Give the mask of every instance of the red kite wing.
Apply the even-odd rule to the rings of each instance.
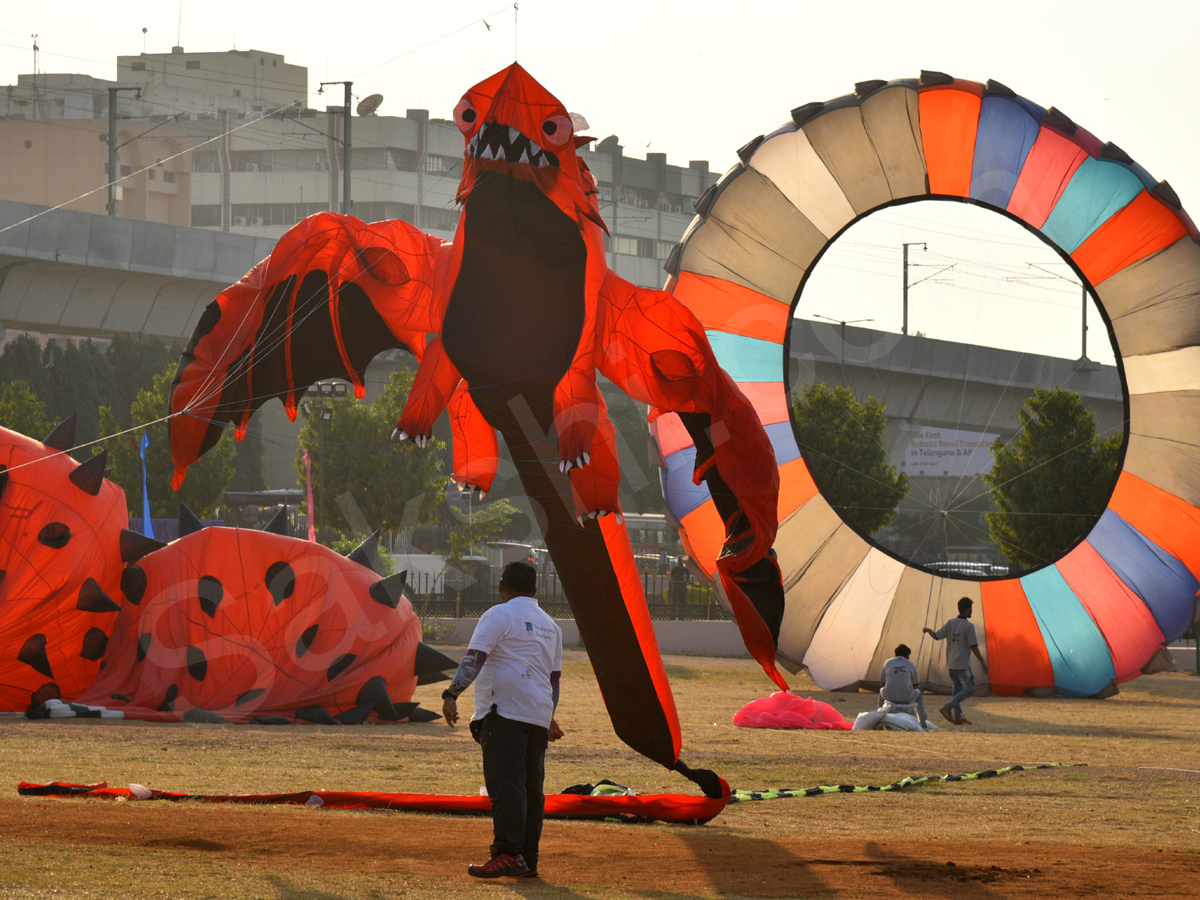
[[[297,399],[313,381],[342,376],[354,384],[357,396],[363,396],[362,373],[377,353],[394,348],[408,349],[420,358],[427,333],[440,330],[451,245],[398,220],[367,224],[353,217],[321,212],[299,223],[282,237],[271,254],[237,283],[223,291],[206,309],[180,362],[171,393],[171,446],[176,469],[175,488],[182,483],[187,467],[217,442],[226,423],[234,422],[240,439],[253,412],[272,396],[282,398],[290,418],[295,419]]]

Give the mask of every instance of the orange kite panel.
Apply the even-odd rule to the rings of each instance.
[[[1107,507],[1147,538],[1180,560],[1192,574],[1200,578],[1200,544],[1195,537],[1200,531],[1200,509],[1126,471],[1122,471]]]
[[[1021,695],[1026,687],[1052,687],[1054,683],[1053,669],[1037,622],[1020,582],[1016,579],[981,583],[990,683],[995,694]]]
[[[719,278],[682,271],[670,292],[698,318],[705,329],[726,332],[781,343],[785,340],[789,316],[789,307],[772,298],[746,287]]]
[[[1134,200],[1104,223],[1070,255],[1092,284],[1097,284],[1131,264],[1173,244],[1188,233],[1184,223],[1159,201],[1144,189]]]
[[[957,87],[923,89],[918,97],[922,137],[931,193],[969,197],[976,136],[982,97]]]

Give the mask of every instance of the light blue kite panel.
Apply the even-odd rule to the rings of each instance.
[[[1141,179],[1127,167],[1118,163],[1087,157],[1079,167],[1042,228],[1042,233],[1068,254],[1073,253],[1090,235],[1113,215],[1129,204],[1144,188]]]
[[[666,469],[660,469],[660,476],[664,497],[674,517],[679,520],[711,498],[707,485],[703,482],[698,486],[691,482],[695,466],[696,450],[693,446],[679,450],[666,458]]]
[[[1176,639],[1191,627],[1200,583],[1182,562],[1152,541],[1111,510],[1106,510],[1086,539],[1122,581],[1146,603],[1167,641]]]
[[[1038,111],[1035,119],[1027,106],[1010,97],[990,95],[983,98],[976,140],[971,183],[971,197],[1002,209],[1007,207],[1027,156],[1040,132],[1043,110],[1039,107],[1033,107]]]
[[[770,341],[718,331],[706,331],[707,337],[719,363],[736,382],[776,382],[785,378],[782,345]]]
[[[1063,696],[1093,697],[1115,680],[1115,673],[1108,645],[1096,624],[1056,567],[1050,566],[1019,578],[1038,625],[1052,665],[1056,690]]]

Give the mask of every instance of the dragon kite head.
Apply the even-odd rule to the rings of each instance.
[[[454,121],[463,134],[466,145],[463,173],[456,199],[463,204],[472,191],[481,172],[494,172],[534,183],[571,218],[586,217],[607,230],[599,214],[597,182],[575,150],[594,139],[576,135],[576,127],[587,127],[581,116],[570,114],[562,104],[516,62],[468,90],[454,110]]]

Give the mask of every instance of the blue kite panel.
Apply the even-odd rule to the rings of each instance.
[[[1115,671],[1107,643],[1096,624],[1056,567],[1050,566],[1019,578],[1040,630],[1052,665],[1056,690],[1063,696],[1093,697],[1115,680]]]
[[[718,331],[706,331],[707,336],[718,362],[736,382],[777,382],[785,378],[782,345],[770,341]]]
[[[1113,215],[1129,204],[1144,188],[1139,176],[1122,164],[1088,157],[1081,164],[1041,229],[1044,234],[1067,254],[1073,253],[1090,235]]]
[[[1106,510],[1088,537],[1088,541],[1123,582],[1146,603],[1167,641],[1175,640],[1190,628],[1196,606],[1196,594],[1200,584],[1182,562],[1152,541],[1111,510]]]
[[[781,466],[799,457],[800,453],[790,421],[764,426],[767,435],[772,444],[777,465]]]
[[[660,478],[665,499],[675,519],[682,521],[683,517],[710,499],[711,495],[706,484],[702,482],[699,487],[691,482],[695,466],[696,450],[694,446],[679,450],[666,458],[666,470],[660,469]]]
[[[1039,108],[1035,119],[1026,106],[1010,97],[992,95],[983,97],[977,133],[971,183],[971,197],[1002,209],[1007,207],[1027,156],[1040,132],[1043,110]]]

